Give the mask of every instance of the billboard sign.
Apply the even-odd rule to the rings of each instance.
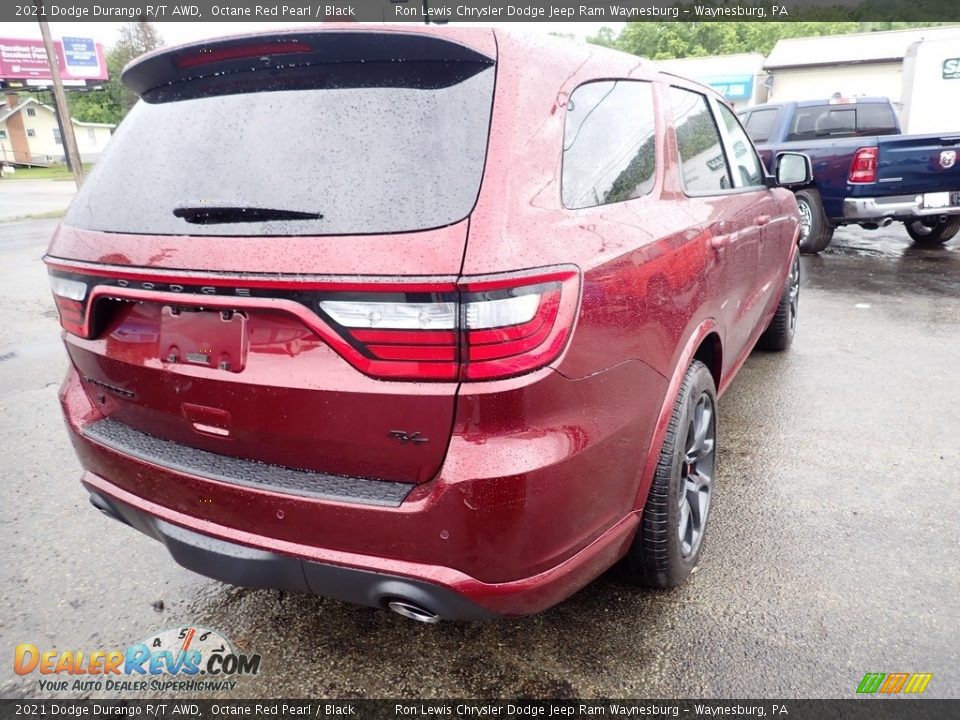
[[[104,80],[108,79],[106,60],[103,46],[89,38],[67,37],[53,42],[61,75],[64,81]],[[18,80],[47,81],[51,80],[51,73],[42,40],[28,39],[0,38],[0,80]]]

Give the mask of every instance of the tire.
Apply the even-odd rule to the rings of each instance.
[[[815,188],[808,188],[796,192],[795,195],[801,215],[801,230],[799,242],[800,252],[806,254],[816,254],[825,249],[831,242],[835,228],[828,220],[823,208],[820,194]]]
[[[960,216],[950,216],[946,220],[930,225],[924,220],[915,220],[903,221],[908,234],[916,244],[924,246],[935,246],[944,244],[960,232]]]
[[[775,313],[769,325],[757,342],[757,348],[766,351],[784,351],[791,345],[795,332],[799,306],[800,280],[800,263],[798,254],[791,265],[786,284],[780,299]]]
[[[636,536],[622,564],[623,574],[633,582],[652,588],[665,588],[677,586],[687,578],[696,565],[702,550],[712,497],[713,479],[716,468],[716,390],[712,375],[704,364],[695,360],[686,371],[666,432],[652,483]]]

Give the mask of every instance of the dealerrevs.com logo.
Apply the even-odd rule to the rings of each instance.
[[[235,652],[230,642],[219,632],[201,627],[182,627],[162,631],[124,649],[78,650],[43,649],[32,643],[19,643],[14,650],[14,672],[22,677],[38,673],[38,689],[44,691],[99,691],[116,692],[157,691],[211,691],[236,689],[239,677],[255,675],[260,671],[261,658],[259,654],[244,654]]]

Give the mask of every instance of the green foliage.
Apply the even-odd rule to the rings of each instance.
[[[702,100],[702,109],[694,115],[690,116],[676,128],[677,143],[682,163],[686,162],[709,149],[719,143],[719,137],[711,116]]]
[[[120,107],[115,103],[106,90],[93,90],[85,92],[68,92],[67,97],[71,115],[74,119],[81,121],[101,123],[118,124],[121,118]]]
[[[652,186],[656,160],[655,138],[652,134],[639,147],[628,165],[618,176],[611,185],[610,189],[605,194],[604,203],[611,203],[618,202],[632,198],[639,188],[644,192],[648,186]]]
[[[610,48],[614,48],[617,47],[616,42],[617,39],[612,28],[606,26],[602,26],[595,35],[587,37],[587,42],[598,45]]]
[[[754,52],[768,54],[779,39],[818,36],[922,27],[947,24],[942,22],[888,22],[882,21],[860,22],[846,18],[856,17],[861,10],[864,18],[872,15],[860,6],[855,8],[817,8],[807,11],[808,15],[815,11],[816,21],[794,20],[787,22],[768,21],[764,22],[721,21],[705,22],[629,22],[615,39],[610,28],[603,28],[594,36],[587,38],[588,42],[618,49],[654,60]],[[870,5],[879,7],[883,2],[894,3],[898,0],[875,0]],[[804,17],[803,9],[794,11],[792,17]],[[838,19],[822,20],[831,16]]]

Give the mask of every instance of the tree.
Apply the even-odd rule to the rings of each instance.
[[[120,37],[107,53],[108,79],[101,90],[69,94],[68,99],[72,113],[77,120],[118,124],[137,101],[137,96],[121,84],[120,78],[123,68],[132,60],[147,52],[163,47],[164,42],[159,32],[151,22],[140,21],[124,24],[120,31]]]
[[[609,26],[602,26],[595,35],[587,37],[587,42],[598,45],[610,48],[616,47],[616,37],[614,36],[614,32]]]
[[[795,20],[790,22],[747,22],[731,21],[709,22],[629,22],[615,39],[609,28],[601,28],[597,35],[587,38],[588,42],[622,50],[654,60],[754,52],[768,54],[779,40],[785,38],[818,36],[922,27],[947,23],[917,22],[857,22],[845,20],[825,21],[809,21]],[[821,9],[819,17],[824,16],[825,10]]]
[[[121,117],[126,115],[136,102],[138,98],[134,93],[122,85],[120,81],[120,75],[123,69],[129,62],[143,54],[164,47],[164,42],[159,32],[152,23],[143,21],[132,23],[127,23],[121,28],[119,41],[113,47],[108,56],[108,67],[110,74],[109,89],[119,104],[121,111]]]

